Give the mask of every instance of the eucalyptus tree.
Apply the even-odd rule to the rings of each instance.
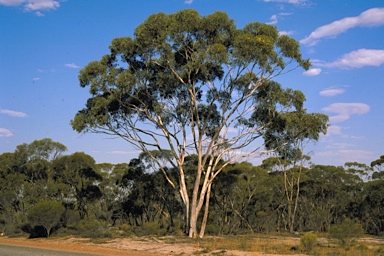
[[[377,159],[371,162],[371,167],[375,169],[377,170],[372,174],[372,179],[384,179],[384,155],[381,155],[380,158]]]
[[[263,227],[264,221],[259,215],[263,215],[264,211],[268,211],[271,196],[269,182],[269,176],[266,170],[258,166],[254,166],[248,162],[242,162],[233,164],[227,166],[222,174],[218,177],[217,181],[213,186],[212,191],[213,211],[211,215],[212,223],[215,223],[218,228],[218,234],[238,233],[246,230],[252,233],[259,231],[264,231]]]
[[[79,78],[81,88],[89,86],[91,96],[82,110],[78,111],[71,124],[76,131],[101,133],[122,138],[141,151],[150,154],[154,150],[161,151],[170,150],[172,154],[170,164],[179,172],[176,182],[169,177],[162,163],[158,163],[169,184],[178,190],[182,199],[185,215],[185,231],[191,237],[204,236],[205,225],[203,220],[199,230],[198,218],[203,210],[204,216],[208,214],[209,196],[212,183],[226,165],[243,160],[266,151],[262,139],[269,141],[285,129],[285,112],[299,111],[306,115],[303,105],[305,98],[301,92],[290,89],[285,89],[272,79],[297,67],[310,68],[310,61],[302,58],[298,42],[286,35],[280,35],[276,27],[256,22],[250,23],[240,29],[223,11],[204,16],[193,10],[183,10],[173,14],[158,13],[150,16],[136,28],[133,37],[113,38],[109,54],[105,55],[98,61],[92,61],[80,71]],[[196,154],[198,159],[195,177],[191,190],[187,185],[184,167],[185,158],[190,154]],[[156,156],[152,156],[153,161],[158,162]],[[220,163],[224,158],[225,164]]]
[[[40,140],[36,140],[29,144],[25,143],[17,146],[15,152],[15,162],[17,171],[25,174],[28,182],[33,183],[39,180],[47,180],[50,174],[51,170],[51,161],[62,155],[67,149],[66,146],[49,138],[45,138]]]
[[[328,127],[328,116],[317,113],[307,114],[305,110],[299,108],[299,110],[282,114],[285,118],[285,130],[277,135],[274,140],[269,140],[266,148],[276,148],[275,157],[270,158],[263,162],[264,166],[269,166],[283,172],[284,182],[284,192],[287,204],[287,220],[289,231],[293,234],[295,227],[296,217],[299,205],[300,189],[302,174],[306,163],[310,160],[309,156],[304,154],[305,146],[309,143],[318,140],[321,133],[325,134]]]
[[[99,187],[97,186],[96,182],[102,180],[102,176],[95,170],[95,161],[91,156],[81,152],[76,152],[70,155],[66,155],[58,158],[53,161],[54,178],[57,183],[63,183],[70,187],[70,190],[61,190],[66,193],[62,198],[68,202],[70,202],[75,199],[80,217],[82,219],[88,214],[87,203],[91,202],[97,199],[101,198],[102,194]]]
[[[301,209],[304,209],[302,214],[304,215],[302,221],[306,223],[306,229],[311,230],[316,230],[320,232],[327,231],[332,223],[337,223],[345,215],[347,216],[352,214],[349,208],[357,196],[356,189],[359,190],[359,186],[356,186],[362,182],[359,176],[349,172],[340,166],[313,165],[307,173],[306,171],[306,180],[302,182],[301,189],[301,197],[302,201],[301,205]]]

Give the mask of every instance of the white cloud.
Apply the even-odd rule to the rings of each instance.
[[[319,92],[320,97],[321,96],[330,97],[335,96],[341,94],[343,94],[345,91],[345,89],[337,88],[328,88],[330,89],[326,89]]]
[[[345,128],[341,126],[332,125],[327,128],[327,132],[326,136],[337,135],[342,135],[342,130]]]
[[[283,12],[276,14],[275,14],[270,17],[270,22],[265,23],[268,24],[272,25],[277,24],[280,18],[284,19],[284,16],[288,16],[293,14],[292,13]],[[281,31],[279,34],[282,35]]]
[[[324,67],[339,68],[361,68],[365,66],[381,66],[384,62],[384,50],[366,49],[362,48],[343,55],[342,57],[335,61],[330,63],[325,63],[319,62],[315,64],[318,66]]]
[[[0,5],[9,6],[18,6],[22,5],[23,9],[26,11],[35,11],[36,16],[44,16],[44,14],[39,11],[54,10],[60,7],[60,3],[58,1],[52,0],[0,0]]]
[[[330,116],[330,121],[331,123],[335,123],[342,122],[349,119],[352,115],[361,114],[359,115],[369,112],[370,108],[370,106],[366,104],[362,103],[334,103],[326,107],[325,107],[321,110],[328,112],[337,114],[334,116]]]
[[[348,149],[338,150],[338,156],[339,154],[342,159],[345,159],[344,162],[362,162],[371,161],[373,158],[374,160],[374,153],[370,152],[371,151],[359,150]]]
[[[294,31],[279,31],[279,35],[290,35],[294,34]]]
[[[272,25],[277,24],[278,20],[277,15],[272,15],[270,19],[272,21],[265,23],[268,24]]]
[[[184,3],[187,4],[192,4],[193,2],[193,0],[185,0]]]
[[[345,149],[353,147],[355,147],[355,145],[350,143],[346,143],[339,142],[335,143],[332,143],[325,148],[341,149]]]
[[[13,136],[13,133],[9,130],[4,128],[0,128],[0,137],[9,137]]]
[[[316,76],[320,74],[321,73],[321,69],[319,68],[314,68],[310,69],[302,73],[306,76]]]
[[[64,66],[69,68],[73,68],[76,69],[81,67],[79,66],[77,66],[77,65],[73,63],[68,63],[70,64],[65,64]]]
[[[306,0],[262,0],[265,2],[271,2],[286,3],[299,5],[304,3],[308,1]]]
[[[38,77],[34,77],[32,80],[33,82],[38,81],[41,79]]]
[[[373,8],[363,12],[358,16],[352,17],[348,17],[338,20],[326,25],[320,27],[316,29],[308,36],[300,41],[301,43],[312,46],[317,44],[320,39],[335,36],[348,30],[355,27],[366,27],[384,25],[384,8]]]
[[[28,12],[28,10],[31,11],[43,10],[56,9],[61,6],[60,5],[59,2],[52,0],[29,0],[27,4],[24,5],[24,7]]]
[[[19,5],[24,2],[26,1],[24,0],[0,0],[0,5],[11,6],[15,6]]]
[[[0,114],[3,114],[14,117],[27,117],[28,115],[22,112],[15,111],[6,109],[0,109]]]

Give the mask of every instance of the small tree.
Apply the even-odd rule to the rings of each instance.
[[[355,239],[360,237],[363,235],[364,231],[362,227],[357,221],[349,219],[350,218],[345,218],[340,224],[336,224],[331,226],[329,230],[329,234],[331,239],[335,239],[336,240],[343,246],[349,246],[353,243]]]
[[[308,233],[304,235],[300,238],[300,245],[302,246],[306,253],[311,253],[317,241],[317,235],[313,233]]]
[[[28,215],[28,219],[32,224],[33,225],[39,225],[43,226],[46,231],[46,236],[49,237],[51,232],[52,228],[59,223],[61,217],[65,210],[65,208],[60,202],[52,201],[44,201],[46,202],[42,202],[38,203],[32,207],[29,211]]]

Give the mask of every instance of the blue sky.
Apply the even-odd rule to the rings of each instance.
[[[111,40],[116,37],[132,36],[134,29],[150,15],[157,12],[173,13],[186,8],[196,9],[203,16],[218,10],[227,12],[239,28],[250,22],[258,21],[275,25],[281,33],[286,33],[300,42],[303,56],[312,60],[313,65],[309,71],[295,70],[277,79],[283,86],[302,90],[307,98],[306,106],[309,112],[321,112],[330,116],[330,127],[326,136],[322,136],[317,143],[306,148],[315,164],[342,165],[346,162],[354,161],[368,164],[384,153],[384,4],[382,0],[246,0],[242,1],[226,0],[159,0],[133,1],[117,0],[112,1],[38,0],[0,0],[0,153],[13,152],[17,145],[44,138],[50,138],[67,146],[68,154],[79,151],[92,155],[98,163],[105,162],[115,163],[126,162],[139,154],[130,145],[123,141],[98,134],[79,134],[72,130],[69,122],[84,105],[89,95],[87,90],[80,87],[77,77],[80,69],[93,60],[98,60],[107,53]]]

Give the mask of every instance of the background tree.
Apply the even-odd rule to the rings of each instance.
[[[384,167],[384,156],[383,154],[380,158],[371,162],[371,167],[376,169],[376,173],[375,171],[372,175],[373,180],[374,179],[384,179],[384,171],[383,173]]]
[[[361,189],[356,185],[361,183],[359,176],[350,173],[342,167],[318,165],[313,165],[306,174],[306,178],[301,187],[302,193],[302,211],[307,213],[302,221],[305,221],[308,230],[315,230],[322,232],[328,231],[331,224],[340,222],[343,216],[348,214],[348,208],[355,198],[356,196],[356,190],[358,191]]]
[[[268,212],[270,195],[271,195],[268,182],[269,180],[266,170],[255,166],[248,162],[231,164],[227,166],[221,175],[217,178],[217,182],[213,184],[212,191],[212,198],[211,223],[216,225],[218,229],[216,234],[226,234],[265,231],[264,220],[260,221],[259,215],[263,215],[264,210]]]
[[[285,125],[285,130],[273,136],[275,139],[268,140],[267,148],[276,148],[275,154],[277,157],[268,159],[262,163],[265,165],[273,165],[269,168],[277,168],[278,170],[283,172],[284,180],[284,193],[286,197],[287,220],[289,231],[293,234],[295,227],[296,215],[299,205],[300,188],[303,169],[305,168],[305,164],[310,160],[310,157],[304,154],[305,146],[310,142],[317,141],[321,133],[326,134],[328,118],[326,115],[313,113],[314,114],[306,114],[303,109],[299,109],[299,110],[282,114]],[[274,132],[272,128],[271,132]]]
[[[68,194],[64,196],[68,199],[72,196],[75,197],[77,204],[77,209],[82,220],[88,213],[87,207],[87,203],[100,198],[102,194],[96,182],[102,180],[102,176],[95,171],[95,160],[90,156],[81,152],[73,153],[75,154],[59,157],[53,161],[54,179],[58,182],[64,183],[70,187],[72,195]]]
[[[173,154],[171,164],[178,172],[178,179],[174,181],[170,179],[162,164],[157,165],[171,186],[178,189],[184,206],[186,230],[190,237],[202,237],[204,233],[212,182],[227,165],[263,152],[263,145],[253,143],[263,137],[267,144],[285,130],[285,119],[282,113],[296,111],[308,116],[303,106],[305,98],[301,92],[283,88],[271,79],[298,66],[308,69],[310,65],[309,61],[302,58],[297,41],[285,35],[280,35],[275,27],[257,22],[248,24],[242,29],[237,29],[234,22],[225,13],[219,12],[203,17],[193,10],[184,10],[170,15],[162,13],[152,15],[135,29],[134,38],[127,37],[114,39],[110,47],[110,54],[103,56],[101,60],[91,62],[80,71],[79,80],[82,87],[90,86],[91,95],[84,109],[80,110],[71,122],[73,128],[79,132],[90,132],[103,133],[122,138],[150,156],[152,150],[170,150]],[[190,154],[196,154],[198,161],[191,193],[187,185],[184,164],[185,158]],[[198,217],[204,213],[198,234]],[[220,164],[221,159],[225,159],[225,164]],[[151,156],[155,162],[157,156]]]
[[[51,232],[51,229],[59,223],[61,217],[65,210],[65,208],[60,202],[52,201],[46,201],[44,202],[40,202],[36,204],[29,210],[28,215],[28,220],[35,226],[39,225],[43,226],[46,232],[46,236],[49,237]]]

